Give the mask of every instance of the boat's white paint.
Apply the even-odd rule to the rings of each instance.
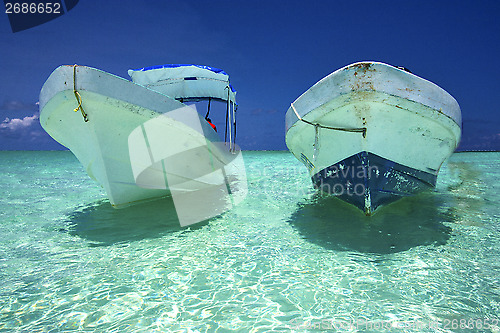
[[[423,171],[436,174],[444,160],[451,155],[459,143],[461,132],[461,113],[457,102],[451,95],[436,85],[415,75],[383,63],[363,62],[344,67],[321,80],[292,103],[300,117],[310,122],[332,127],[355,128],[366,128],[366,138],[360,133],[345,132],[320,128],[315,150],[316,135],[314,126],[299,120],[292,107],[286,113],[286,143],[291,152],[301,161],[301,153],[312,163],[305,163],[309,170],[311,176],[325,168],[362,151],[367,151],[401,164]]]
[[[145,68],[136,70],[129,70],[128,72],[133,82],[144,86],[176,99],[188,99],[194,97],[214,98],[226,101],[229,100],[233,103],[236,103],[235,98],[236,92],[230,88],[229,75],[224,72],[216,72],[212,69],[209,69],[204,66],[188,65],[180,65],[176,67]],[[187,80],[184,78],[192,78]]]
[[[85,122],[80,112],[73,112],[78,104],[73,91],[73,66],[61,66],[54,71],[44,85],[40,94],[40,121],[42,126],[54,139],[70,149],[81,163],[89,175],[104,187],[112,205],[118,208],[125,207],[138,202],[168,195],[170,191],[168,187],[155,189],[138,186],[132,168],[128,142],[130,134],[143,124],[164,114],[187,107],[176,100],[124,79],[90,67],[80,66],[76,67],[76,89],[81,96],[83,108],[88,115],[89,122]],[[185,119],[166,116],[162,118],[164,124],[169,129],[162,134],[163,144],[186,148],[201,147],[217,160],[220,153],[214,143],[220,139],[213,129],[195,112],[197,119]],[[191,159],[182,160],[185,167],[179,166],[178,170],[183,170],[182,174],[169,174],[168,179],[174,184],[186,183],[186,179],[194,179],[186,166],[199,164],[200,160],[191,154]],[[206,170],[214,166],[199,166]]]

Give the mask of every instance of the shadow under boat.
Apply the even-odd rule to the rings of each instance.
[[[289,219],[289,223],[307,240],[328,249],[343,251],[355,251],[367,253],[389,254],[408,250],[414,247],[425,245],[444,245],[450,237],[452,229],[442,223],[451,221],[449,215],[439,211],[439,199],[436,193],[428,191],[412,197],[404,198],[385,207],[372,216],[366,216],[355,207],[344,202],[334,197],[318,193],[307,201],[299,204],[297,209]]]
[[[100,201],[93,205],[81,208],[69,215],[67,227],[62,231],[66,231],[71,235],[77,236],[89,241],[91,246],[106,246],[121,243],[126,243],[146,239],[152,239],[159,238],[171,233],[184,233],[199,229],[208,224],[208,220],[192,225],[188,228],[180,226],[174,204],[171,197],[167,197],[122,209],[114,209],[107,200]]]

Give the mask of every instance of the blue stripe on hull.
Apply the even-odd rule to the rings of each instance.
[[[388,204],[406,196],[412,195],[435,186],[437,175],[411,168],[368,152],[363,151],[318,172],[312,177],[313,185],[322,191],[335,196],[361,209],[368,215],[372,213],[380,206]]]

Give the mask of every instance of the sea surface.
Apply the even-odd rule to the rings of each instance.
[[[227,213],[184,229],[179,226],[172,201],[166,199],[122,210],[113,210],[106,198],[104,190],[90,179],[75,157],[68,151],[40,152],[0,152],[0,332],[307,332],[500,332],[500,152],[456,153],[442,166],[436,189],[385,207],[372,217],[366,217],[358,210],[334,198],[318,195],[313,188],[305,168],[289,152],[244,152],[249,191],[246,200]]]

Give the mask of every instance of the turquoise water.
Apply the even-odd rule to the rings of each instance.
[[[102,189],[93,182],[70,152],[0,152],[0,309],[0,332],[220,332],[315,331],[348,332],[362,331],[409,332],[500,332],[500,186],[499,181],[500,153],[455,153],[441,170],[436,190],[387,206],[371,218],[338,200],[315,194],[304,168],[289,152],[244,152],[249,190],[247,199],[232,210],[216,218],[187,228],[179,228],[172,202],[165,200],[121,210],[111,208]]]

